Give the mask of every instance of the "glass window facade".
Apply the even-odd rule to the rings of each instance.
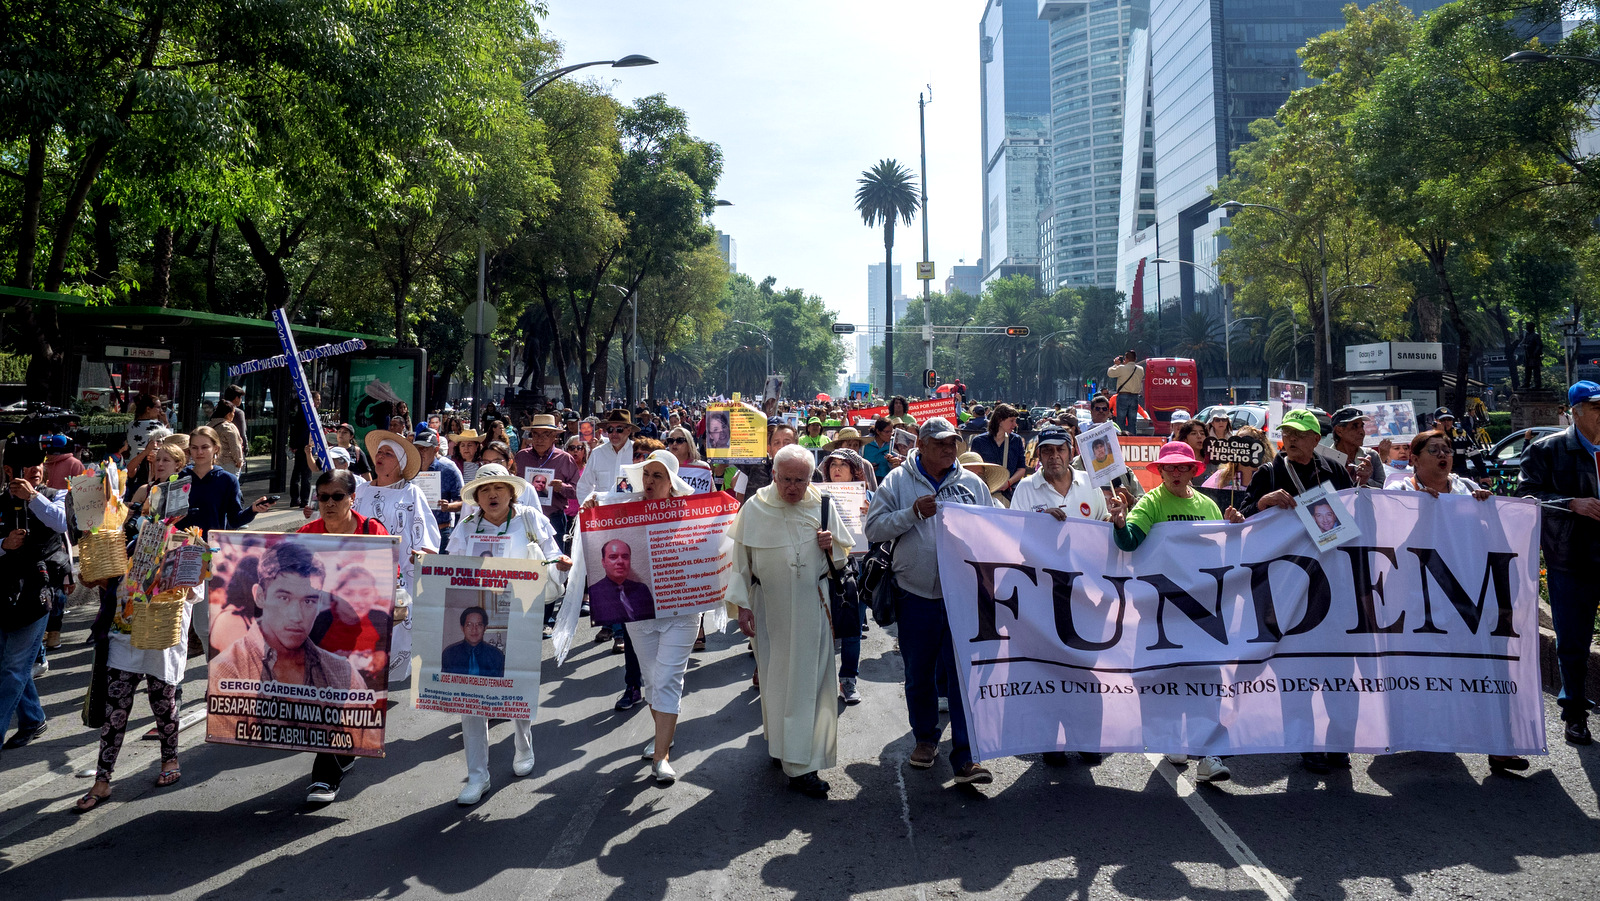
[[[982,249],[985,281],[997,275],[1004,266],[1008,272],[1021,270],[1037,277],[1040,258],[1040,217],[1049,200],[1049,124],[1051,111],[1049,26],[1037,18],[1034,0],[989,0],[980,23],[980,89],[984,194],[985,198]]]

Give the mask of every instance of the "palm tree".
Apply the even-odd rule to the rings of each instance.
[[[885,261],[885,275],[884,396],[893,396],[893,314],[894,300],[892,272],[892,255],[895,220],[900,219],[908,228],[921,204],[909,170],[894,160],[884,159],[868,170],[863,171],[855,197],[856,207],[867,227],[875,227],[881,223],[884,231]]]

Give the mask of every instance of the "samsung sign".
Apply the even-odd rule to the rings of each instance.
[[[1442,343],[1388,342],[1371,344],[1346,346],[1345,368],[1347,372],[1371,372],[1395,370],[1443,371]]]

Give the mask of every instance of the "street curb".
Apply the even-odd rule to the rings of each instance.
[[[1543,688],[1554,696],[1560,690],[1559,672],[1555,648],[1555,634],[1551,629],[1541,626],[1539,630],[1540,664]],[[1600,648],[1591,647],[1585,687],[1586,696],[1592,700],[1600,698]]]

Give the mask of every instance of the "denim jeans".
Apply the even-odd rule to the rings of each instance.
[[[859,623],[853,634],[839,639],[840,653],[839,677],[843,679],[848,678],[858,678],[861,649],[861,631],[860,626],[864,626],[866,621],[866,604],[864,600],[856,605]]]
[[[1590,576],[1548,568],[1547,576],[1560,682],[1558,704],[1562,709],[1562,719],[1568,721],[1581,721],[1587,717],[1592,701],[1585,696],[1587,669],[1597,605],[1600,600],[1600,587]]]
[[[940,686],[949,684],[949,714],[952,737],[951,766],[958,771],[972,762],[964,705],[956,676],[953,642],[946,617],[942,598],[923,598],[896,587],[900,647],[905,669],[905,690],[910,726],[917,743],[938,743],[943,731],[939,722],[938,698]]]
[[[32,623],[13,630],[0,630],[0,736],[3,736],[10,723],[13,712],[17,714],[19,728],[32,728],[44,722],[46,718],[32,675],[32,671],[47,623],[48,616],[42,615]]]

